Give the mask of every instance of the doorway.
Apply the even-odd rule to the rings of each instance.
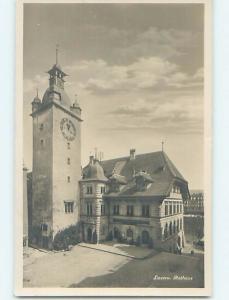
[[[91,242],[92,238],[92,229],[89,227],[87,230],[87,241],[90,242]]]
[[[144,230],[142,233],[142,243],[144,244],[148,244],[149,242],[149,235],[148,231]]]

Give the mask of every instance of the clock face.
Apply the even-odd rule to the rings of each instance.
[[[76,133],[76,129],[72,121],[66,118],[63,118],[60,123],[60,128],[62,133],[64,137],[65,138],[69,141],[71,141],[75,139]]]

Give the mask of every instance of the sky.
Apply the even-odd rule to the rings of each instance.
[[[164,140],[164,150],[187,180],[191,189],[203,189],[203,69],[204,65],[203,48],[203,37],[204,33],[202,4],[24,4],[24,48],[23,52],[24,106],[24,163],[31,171],[32,165],[32,134],[31,103],[38,87],[40,99],[48,86],[48,71],[55,62],[56,43],[59,45],[59,62],[64,72],[70,76],[66,77],[65,89],[73,102],[76,94],[82,110],[82,166],[87,165],[89,155],[94,153],[95,149],[104,153],[104,159],[128,156],[130,148],[135,148],[137,154],[160,151]]]

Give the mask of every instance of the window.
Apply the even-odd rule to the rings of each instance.
[[[67,164],[70,165],[70,158],[67,158]]]
[[[105,205],[101,205],[101,215],[105,215]]]
[[[169,215],[168,214],[168,205],[166,201],[165,203],[165,216]]]
[[[92,194],[93,192],[92,186],[87,186],[87,192],[85,193],[89,194]]]
[[[177,208],[177,213],[179,213],[179,204],[178,202],[176,206]]]
[[[70,183],[70,176],[68,176],[67,179],[68,183]]]
[[[177,207],[176,203],[174,203],[174,206],[173,209],[175,215],[177,212]]]
[[[113,208],[113,215],[119,215],[119,205],[114,205]]]
[[[70,149],[70,143],[68,141],[67,145],[67,149]]]
[[[45,146],[44,145],[44,140],[42,139],[41,138],[40,143],[41,147]]]
[[[172,212],[172,203],[169,203],[169,213],[171,216]]]
[[[105,192],[105,186],[102,186],[101,189],[101,194],[104,194]]]
[[[46,231],[46,233],[48,229],[48,225],[44,223],[42,224],[41,225],[41,231]]]
[[[44,127],[43,123],[39,125],[41,126],[38,128],[42,131]]]
[[[87,216],[92,216],[92,204],[91,203],[87,203]]]
[[[133,216],[134,214],[134,206],[132,205],[127,205],[127,216]]]
[[[149,217],[150,216],[150,212],[149,205],[142,205],[142,216],[145,217]]]
[[[179,232],[179,224],[180,226],[179,222],[179,218],[177,221],[177,232]]]
[[[65,204],[65,213],[73,213],[74,206],[74,202],[67,202],[63,203]]]

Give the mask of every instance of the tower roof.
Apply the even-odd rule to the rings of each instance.
[[[33,100],[32,103],[41,103],[41,100],[38,95],[38,88],[37,91],[36,95]]]
[[[56,73],[56,71],[62,74],[62,76],[69,76],[64,72],[63,71],[60,65],[56,63],[57,64],[54,64],[52,68],[46,73],[50,73],[48,74],[52,75]]]
[[[83,180],[90,180],[97,181],[95,180],[102,181],[107,181],[109,180],[105,177],[104,172],[102,167],[97,159],[92,158],[89,163],[84,169],[84,173]]]
[[[54,92],[60,96],[60,104],[63,106],[68,107],[72,106],[72,102],[67,94],[64,90],[57,86],[53,86],[55,87],[48,87],[46,90],[42,99],[42,104],[46,104],[52,101],[52,96]]]

